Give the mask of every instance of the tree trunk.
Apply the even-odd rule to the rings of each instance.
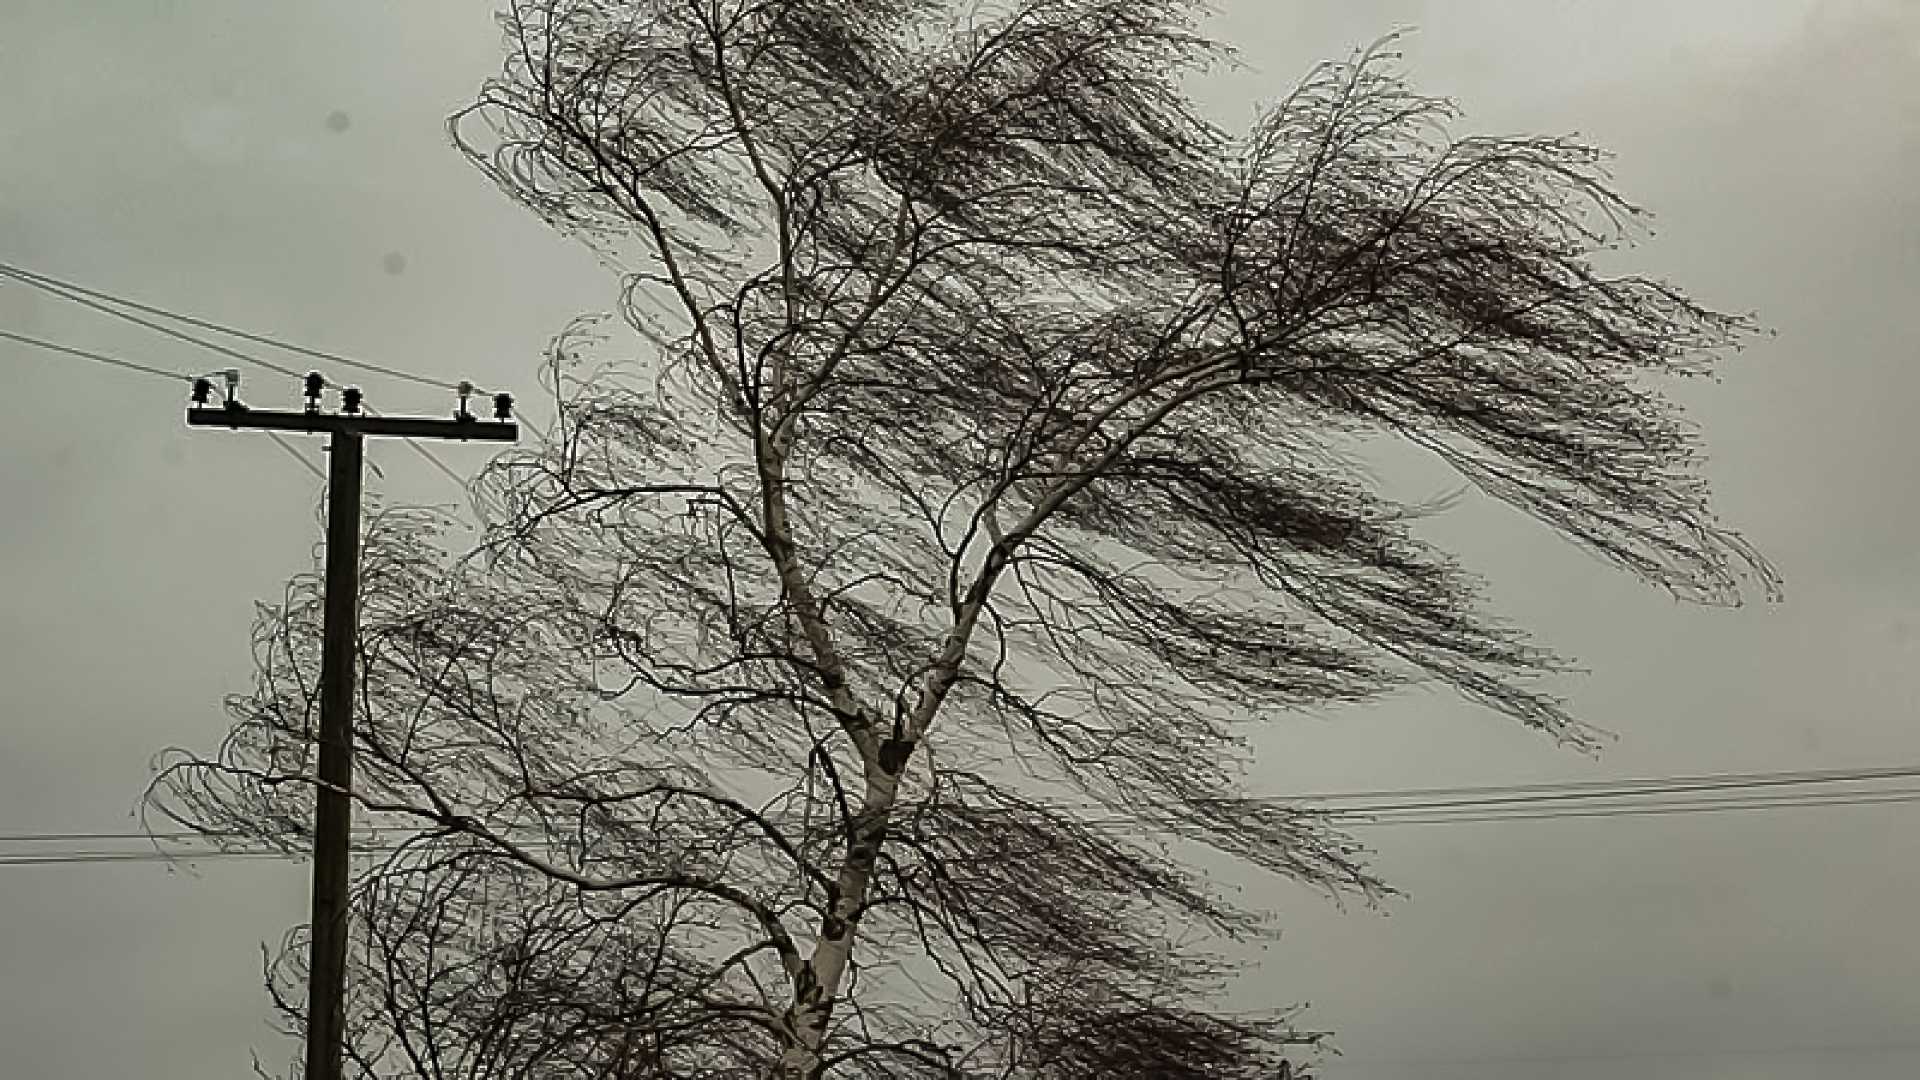
[[[769,1080],[813,1080],[818,1076],[822,1061],[819,1049],[794,1044],[783,1051],[769,1076]]]
[[[769,1080],[818,1080],[823,1063],[822,1047],[835,1000],[850,966],[861,914],[898,792],[899,780],[911,748],[896,748],[890,742],[880,755],[884,760],[868,768],[866,795],[852,829],[848,850],[843,860],[813,954],[796,980],[794,1000],[785,1017],[788,1040],[769,1074]]]

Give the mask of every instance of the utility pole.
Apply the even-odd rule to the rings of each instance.
[[[362,412],[362,391],[350,386],[341,392],[341,412],[322,412],[321,398],[326,382],[317,372],[306,376],[304,412],[252,410],[237,400],[238,372],[228,371],[226,400],[218,408],[208,404],[214,386],[205,378],[195,381],[187,425],[330,435],[319,752],[312,895],[305,1080],[341,1080],[344,1043],[344,989],[347,940],[354,696],[363,450],[364,437],[379,436],[510,442],[518,440],[510,394],[494,394],[494,420],[481,421],[467,411],[472,385],[461,383],[458,408],[452,419],[369,416]]]

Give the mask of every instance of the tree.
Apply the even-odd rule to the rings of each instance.
[[[1653,279],[1602,274],[1593,259],[1633,238],[1642,213],[1610,189],[1599,151],[1572,139],[1452,137],[1452,106],[1408,89],[1383,45],[1318,69],[1238,138],[1196,116],[1179,80],[1224,56],[1185,0],[1023,0],[995,11],[924,0],[527,0],[507,12],[505,69],[450,126],[459,145],[509,195],[626,270],[621,314],[651,345],[629,361],[585,322],[557,338],[547,371],[560,418],[549,439],[496,460],[475,490],[485,537],[458,558],[422,512],[383,514],[367,540],[356,800],[390,839],[358,880],[352,1053],[367,1074],[443,1077],[1276,1077],[1306,1063],[1290,1014],[1236,1015],[1219,1004],[1231,947],[1268,931],[1263,912],[1229,902],[1190,862],[1206,851],[1336,893],[1381,894],[1356,845],[1312,813],[1243,792],[1244,734],[1284,710],[1368,702],[1418,683],[1442,684],[1563,741],[1589,737],[1545,683],[1563,662],[1480,608],[1478,583],[1417,534],[1418,508],[1385,498],[1354,457],[1359,438],[1386,437],[1437,455],[1471,484],[1643,579],[1703,603],[1776,588],[1771,569],[1708,512],[1694,435],[1649,379],[1704,373],[1752,327]],[[154,794],[178,820],[296,849],[304,843],[320,587],[306,576],[261,619],[259,681],[218,754],[169,760]],[[297,977],[297,949],[270,967],[275,986]]]

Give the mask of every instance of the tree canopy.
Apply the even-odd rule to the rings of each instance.
[[[1230,901],[1191,861],[1222,856],[1337,894],[1379,895],[1357,845],[1308,810],[1246,795],[1247,734],[1291,709],[1367,703],[1416,685],[1439,684],[1574,744],[1588,735],[1546,681],[1563,663],[1483,608],[1479,582],[1418,533],[1421,508],[1390,500],[1354,455],[1356,438],[1389,438],[1438,456],[1470,484],[1653,585],[1710,604],[1777,587],[1766,562],[1709,513],[1697,440],[1657,380],[1704,373],[1754,327],[1653,278],[1602,273],[1594,256],[1630,243],[1644,215],[1610,187],[1601,151],[1570,138],[1456,136],[1453,106],[1408,88],[1387,43],[1319,68],[1239,135],[1201,117],[1182,81],[1227,56],[1181,0],[1025,0],[996,7],[918,0],[538,0],[509,7],[505,67],[449,125],[458,144],[507,194],[621,269],[623,322],[643,335],[640,356],[587,320],[557,337],[545,370],[558,418],[544,441],[494,461],[474,490],[487,527],[472,551],[445,543],[434,514],[395,510],[376,519],[364,570],[355,800],[386,840],[358,880],[352,1053],[369,1077],[1244,1078],[1287,1076],[1311,1060],[1291,1013],[1240,1014],[1220,1004],[1235,945],[1270,932],[1263,910]],[[300,848],[308,828],[320,582],[304,576],[261,619],[258,689],[234,701],[235,732],[217,754],[170,759],[155,787],[160,808],[194,826]],[[290,951],[271,970],[284,1008],[300,958]]]

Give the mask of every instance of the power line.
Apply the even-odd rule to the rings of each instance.
[[[1242,807],[1304,811],[1334,818],[1386,819],[1412,813],[1507,812],[1564,804],[1588,804],[1660,799],[1682,794],[1749,791],[1920,778],[1920,763],[1872,769],[1848,769],[1709,774],[1597,781],[1549,782],[1532,784],[1398,789],[1269,796],[1205,797],[1194,799],[1195,804],[1224,808]],[[1084,802],[1048,804],[1047,809],[1113,811],[1109,805]],[[1110,817],[1104,820],[1131,820],[1127,817]],[[1848,790],[1828,794],[1846,795]],[[1139,809],[1152,810],[1151,803]]]
[[[100,295],[77,287],[70,293],[61,283],[35,280],[36,275],[0,263],[0,273],[15,280],[96,311],[130,322],[166,336],[236,359],[298,378],[302,373],[266,360],[122,311],[79,294]],[[195,377],[89,352],[8,333],[8,337],[50,349],[134,370],[192,382]],[[307,471],[324,482],[324,473],[280,434],[269,433],[276,444]]]
[[[414,440],[408,439],[406,444],[423,457],[430,464],[460,487],[465,488],[468,481],[461,476],[428,448]]]
[[[405,439],[404,442],[440,472],[448,477],[458,486],[464,489],[468,481],[460,475],[427,447],[414,439]],[[364,411],[371,415],[380,415],[378,411],[369,406],[363,406]]]
[[[161,852],[131,852],[77,851],[42,854],[0,854],[0,866],[76,865],[110,863],[196,862],[211,858],[226,859],[283,859],[288,857],[279,852],[261,850],[257,851],[213,851],[191,854],[171,855]]]
[[[172,843],[217,842],[249,839],[255,834],[233,830],[201,831],[197,830],[170,830],[166,831],[129,831],[125,832],[83,831],[0,834],[0,844],[138,842]],[[350,830],[352,835],[375,840],[412,830],[378,826],[356,826]],[[507,830],[510,836],[514,830]]]
[[[188,863],[224,859],[297,861],[309,856],[273,847],[257,846],[250,847],[214,847],[195,850],[159,847],[137,850],[91,848],[13,851],[0,851],[0,866],[68,865],[98,863]],[[353,857],[362,857],[398,854],[418,845],[407,843],[374,843],[354,846],[349,851]],[[566,846],[568,841],[544,837],[526,837],[512,840],[517,847],[550,849]],[[63,835],[94,843],[123,839],[147,839],[131,834],[42,834],[47,836]],[[368,838],[369,830],[353,829],[354,836]],[[379,832],[390,835],[397,830],[387,829]]]
[[[1525,1064],[1561,1064],[1645,1060],[1673,1060],[1726,1057],[1791,1057],[1893,1053],[1903,1054],[1920,1051],[1920,1041],[1890,1041],[1835,1044],[1817,1044],[1713,1049],[1637,1050],[1550,1055],[1508,1055],[1465,1058],[1337,1058],[1341,1065],[1393,1068],[1461,1068],[1494,1065]]]
[[[1920,763],[1873,769],[1791,770],[1764,772],[1733,772],[1665,777],[1647,777],[1612,780],[1545,782],[1529,784],[1417,788],[1307,794],[1284,797],[1287,802],[1339,802],[1407,798],[1417,799],[1507,795],[1516,793],[1633,790],[1648,788],[1664,789],[1671,785],[1694,785],[1717,784],[1766,786],[1778,783],[1826,783],[1920,776]]]
[[[156,367],[114,356],[0,329],[0,337],[30,346],[174,381],[191,383],[195,376]]]
[[[1623,807],[1581,811],[1537,811],[1494,814],[1399,818],[1342,822],[1350,828],[1367,828],[1385,825],[1480,824],[1565,819],[1626,817],[1899,804],[1920,803],[1920,790],[1816,799],[1778,799],[1741,802],[1726,800],[1705,803]],[[298,859],[304,856],[272,849],[214,848],[195,850],[106,851],[87,849],[31,849],[21,852],[0,852],[0,867],[133,862],[174,863],[229,859]],[[1149,837],[1158,834],[1140,827],[1140,823],[1118,820],[1081,822],[1110,836]],[[355,856],[397,853],[405,849],[398,844],[353,848]],[[531,838],[512,840],[521,847],[553,847],[567,845],[567,840]],[[118,839],[143,840],[130,834],[63,834],[93,842]],[[0,837],[1,844],[17,838]]]
[[[1653,816],[1680,814],[1819,808],[1920,802],[1920,789],[1903,789],[1885,792],[1810,793],[1801,797],[1745,798],[1630,802],[1625,805],[1590,804],[1579,808],[1543,808],[1525,807],[1472,811],[1456,810],[1398,814],[1367,813],[1355,814],[1342,811],[1320,812],[1329,823],[1347,829],[1366,829],[1400,825],[1475,824],[1572,819]],[[1112,816],[1081,820],[1079,824],[1129,835],[1143,835],[1140,819]]]
[[[102,290],[95,289],[0,261],[0,271],[24,283],[60,295],[60,290],[66,290],[258,344],[363,371],[443,390],[451,387],[450,383],[398,369],[291,342],[275,336],[249,331],[208,319],[134,300]],[[254,358],[262,366],[299,377],[302,373],[280,368]]]
[[[1622,806],[1498,812],[1413,814],[1362,819],[1342,822],[1352,827],[1441,824],[1473,824],[1564,819],[1589,819],[1701,813],[1717,813],[1843,806],[1920,803],[1920,789],[1902,789],[1888,792],[1836,793],[1795,798],[1753,799],[1733,799],[1660,802]]]
[[[221,324],[214,321],[151,305],[0,262],[0,274],[49,294],[223,356],[298,379],[305,374],[247,351],[235,349],[114,308],[116,304],[291,352],[442,389],[446,386],[435,380]],[[464,489],[467,481],[430,450],[409,438],[406,443],[438,470]],[[324,480],[324,474],[279,434],[268,434],[312,474]],[[193,377],[84,353],[78,355],[191,381]],[[63,348],[52,343],[36,342],[44,347]],[[484,388],[474,387],[474,392],[485,393]]]
[[[254,354],[239,352],[102,306],[102,301],[298,355],[441,390],[452,388],[450,382],[294,342],[283,337],[251,331],[206,318],[140,301],[1,261],[0,274],[35,288],[174,337],[298,379],[304,373],[264,360]],[[522,416],[519,421],[544,439],[546,432]],[[483,387],[473,386],[475,393],[491,393]]]
[[[1753,774],[1742,779],[1732,776],[1719,780],[1700,778],[1674,778],[1668,781],[1613,784],[1571,784],[1558,787],[1543,785],[1523,794],[1497,795],[1492,797],[1364,803],[1331,808],[1342,815],[1367,815],[1418,810],[1480,809],[1541,804],[1727,791],[1737,791],[1920,778],[1920,766],[1796,776],[1792,774]],[[1327,796],[1315,801],[1335,801]]]
[[[69,290],[66,286],[51,279],[39,280],[37,276],[0,263],[0,274],[42,291],[115,318],[120,319],[183,342],[218,353],[231,359],[260,366],[297,379],[305,374],[293,369],[223,345],[114,308],[110,303],[123,303],[130,307],[145,310],[141,306],[109,297],[110,304],[89,297],[106,295],[83,289]]]
[[[1842,806],[1866,806],[1920,802],[1920,786],[1881,791],[1820,791],[1719,797],[1661,798],[1652,789],[1636,792],[1626,805],[1590,805],[1570,808],[1525,806],[1472,811],[1450,809],[1381,816],[1340,811],[1328,816],[1349,827],[1414,824],[1474,824],[1521,821],[1757,811]],[[215,847],[196,851],[105,851],[31,847],[27,851],[0,852],[0,865],[32,865],[125,860],[168,861],[232,857],[294,857],[280,852]],[[0,834],[0,845],[143,843],[187,845],[248,838],[245,834],[230,832],[68,832]],[[1082,825],[1112,834],[1139,836],[1152,834],[1139,820],[1115,816],[1080,820]],[[355,835],[375,841],[403,830],[372,827],[354,830]],[[535,835],[515,842],[549,846],[565,842]],[[397,846],[381,845],[357,850],[375,852],[400,850]],[[1878,772],[1907,772],[1911,770],[1874,770]]]
[[[88,360],[173,381],[191,383],[198,377],[152,366],[114,356],[0,329],[0,337],[41,349]],[[283,437],[275,433],[270,433],[277,444],[305,469],[325,481],[320,470]]]
[[[302,454],[286,437],[277,433],[269,432],[273,442],[279,446],[291,456],[324,485],[326,481],[326,477],[319,467]]]

